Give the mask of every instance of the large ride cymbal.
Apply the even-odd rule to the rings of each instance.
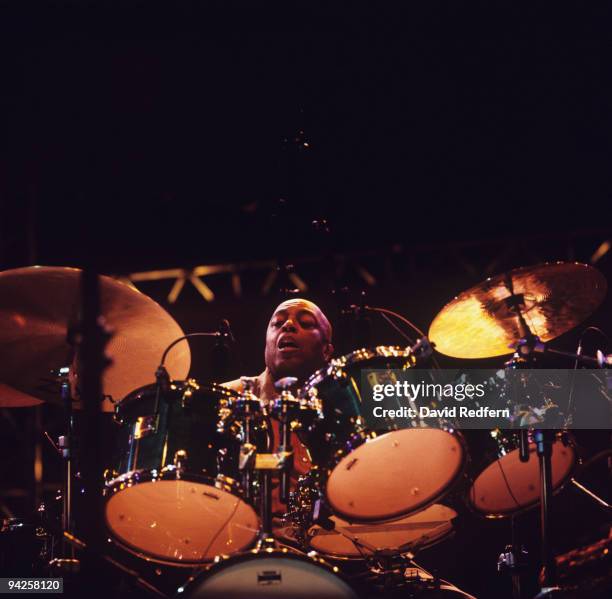
[[[488,279],[457,296],[440,311],[430,326],[429,337],[435,344],[437,351],[452,357],[473,359],[500,356],[513,353],[509,346],[522,338],[516,313],[507,300],[512,295],[511,288],[515,296],[523,295],[524,303],[520,308],[528,326],[543,342],[547,342],[572,329],[592,314],[602,301],[606,293],[607,285],[605,278],[598,270],[585,264],[557,262],[516,269]]]
[[[60,403],[57,384],[50,371],[71,365],[75,350],[67,341],[68,328],[76,325],[80,302],[80,287],[81,271],[75,268],[34,266],[0,272],[0,407],[16,407],[37,405],[45,401]],[[106,276],[99,276],[101,313],[113,334],[104,351],[113,362],[104,371],[102,379],[103,393],[118,401],[136,388],[154,382],[156,370],[164,350],[175,339],[183,335],[183,331],[170,315],[152,299],[132,287]],[[168,355],[166,367],[172,379],[185,379],[190,367],[190,352],[188,344],[184,342],[177,345]],[[113,403],[107,400],[103,401],[103,411],[113,411]]]

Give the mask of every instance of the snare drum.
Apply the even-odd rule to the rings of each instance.
[[[310,599],[316,597],[323,597],[327,599],[358,599],[358,594],[346,580],[340,576],[338,567],[333,567],[318,557],[300,554],[290,549],[256,550],[220,560],[202,573],[192,578],[182,587],[178,589],[177,598],[194,599],[234,599],[279,597],[285,599]]]
[[[228,432],[219,432],[218,426],[231,410],[234,393],[219,385],[200,385],[191,380],[172,383],[168,391],[161,394],[157,417],[155,413],[156,384],[142,387],[126,397],[118,407],[117,418],[121,426],[115,469],[106,484],[105,514],[108,527],[117,541],[127,549],[150,560],[173,565],[191,565],[209,561],[219,554],[231,554],[248,548],[256,539],[259,529],[259,519],[253,507],[243,499],[243,491],[238,481],[239,441]]]
[[[462,440],[458,434],[443,428],[423,428],[416,424],[404,421],[379,418],[372,421],[371,415],[373,406],[364,404],[364,398],[373,395],[361,385],[373,386],[382,380],[390,382],[398,371],[406,371],[416,364],[411,350],[395,347],[381,346],[371,349],[359,350],[331,362],[329,366],[313,374],[299,393],[304,397],[321,400],[324,418],[313,423],[309,437],[309,448],[316,464],[326,472],[325,494],[328,502],[335,513],[349,522],[370,522],[397,519],[425,508],[442,498],[460,477],[464,468],[466,454]],[[378,374],[361,380],[362,369],[378,370]]]
[[[333,529],[327,530],[319,526],[313,526],[308,533],[308,543],[311,548],[328,557],[338,559],[363,559],[376,554],[389,555],[397,555],[407,552],[415,554],[448,538],[454,532],[453,521],[457,516],[457,512],[445,505],[435,504],[416,514],[392,522],[382,523],[351,524],[335,516],[329,517],[334,525]]]

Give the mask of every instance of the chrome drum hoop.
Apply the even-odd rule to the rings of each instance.
[[[241,599],[245,597],[277,597],[285,599],[303,599],[319,596],[329,597],[333,599],[359,599],[360,595],[337,566],[332,565],[313,551],[307,555],[288,547],[278,549],[260,548],[230,556],[220,556],[202,572],[193,576],[177,590],[176,598],[197,599],[205,597],[213,599],[220,598]],[[297,572],[298,576],[286,581],[282,572],[272,569],[284,566],[302,565],[305,571]],[[245,584],[244,578],[240,581],[239,572],[242,566],[248,569],[249,563],[260,561],[260,568],[251,572],[256,576]],[[229,569],[235,570],[222,584],[222,588],[210,588],[210,584],[218,573],[222,575]],[[309,581],[316,582],[319,575],[332,583],[323,589],[324,594],[318,594]],[[297,583],[288,590],[283,589],[281,585]],[[299,586],[296,593],[295,586]]]

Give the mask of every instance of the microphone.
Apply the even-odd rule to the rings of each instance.
[[[214,378],[218,380],[227,380],[230,373],[231,346],[236,342],[231,331],[230,324],[227,319],[222,319],[219,323],[216,335],[217,338],[212,350],[211,361],[211,369],[214,374]]]
[[[227,319],[221,319],[218,329],[219,334],[222,339],[229,339],[230,343],[235,343],[235,339],[232,333],[230,323]]]

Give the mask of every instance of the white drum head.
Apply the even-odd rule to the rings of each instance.
[[[108,526],[119,541],[160,561],[198,563],[209,561],[219,554],[231,554],[245,549],[254,542],[259,530],[259,523],[257,515],[253,508],[234,495],[209,485],[194,483],[182,480],[159,480],[155,482],[140,483],[116,492],[108,500],[105,509]]]
[[[414,551],[429,546],[449,535],[453,529],[452,520],[458,515],[455,511],[441,504],[435,504],[416,514],[390,523],[377,523],[351,524],[335,516],[330,518],[335,524],[335,528],[329,531],[316,526],[311,529],[310,546],[320,553],[335,557],[358,558],[382,551]]]
[[[396,518],[414,511],[437,500],[442,496],[461,473],[464,462],[464,449],[458,437],[443,430],[430,428],[411,428],[391,432],[367,441],[342,459],[333,470],[328,480],[326,491],[327,497],[333,510],[349,521],[372,521]]]
[[[491,517],[504,517],[536,504],[539,500],[540,492],[540,470],[535,444],[529,444],[530,456],[529,461],[525,463],[520,461],[518,449],[514,450],[492,463],[477,477],[470,490],[468,498],[472,506],[484,515]],[[552,484],[555,491],[565,482],[572,472],[576,459],[575,451],[558,440],[554,442],[551,461],[552,465]]]
[[[251,559],[247,557],[242,561],[229,565],[212,566],[210,570],[187,585],[179,597],[210,599],[241,599],[278,597],[285,599],[311,599],[319,597],[329,599],[357,599],[357,595],[349,585],[327,568],[317,565],[314,561],[307,558],[297,558],[286,556],[259,556]]]

